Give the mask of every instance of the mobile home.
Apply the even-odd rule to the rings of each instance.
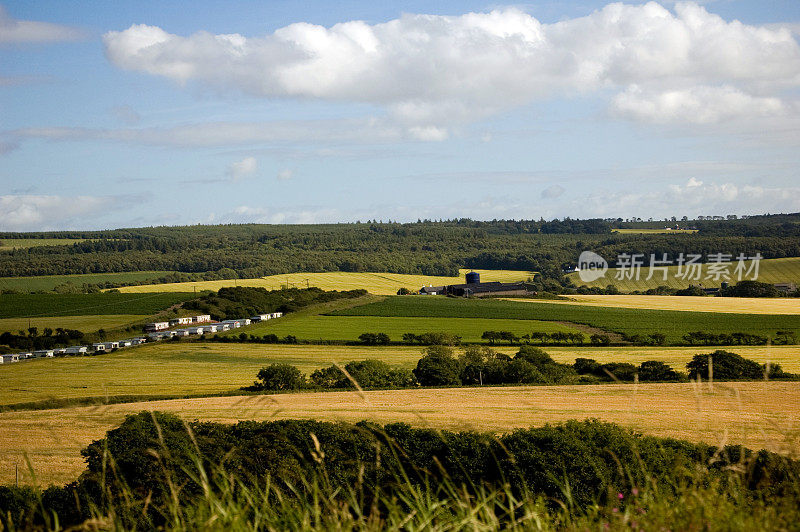
[[[14,362],[19,362],[19,355],[17,354],[3,354],[5,355],[0,355],[0,363],[6,364]]]
[[[54,351],[52,350],[38,350],[33,353],[34,358],[47,358],[54,357]]]
[[[85,346],[70,346],[65,349],[65,354],[74,356],[77,355],[85,355],[89,349]]]
[[[168,329],[170,325],[169,322],[156,322],[152,323],[145,324],[144,330],[147,332],[151,332],[160,331]]]
[[[169,319],[169,323],[170,327],[180,325],[184,325],[191,324],[192,322],[192,318],[190,317],[182,317],[178,318],[174,318],[170,320]]]
[[[190,323],[207,323],[211,321],[211,316],[209,315],[200,315],[192,317],[192,322]]]

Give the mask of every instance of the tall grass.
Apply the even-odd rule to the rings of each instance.
[[[360,467],[351,485],[337,483],[323,444],[310,432],[312,468],[296,478],[257,477],[231,471],[223,461],[208,463],[190,424],[183,423],[191,443],[190,462],[177,471],[171,466],[174,451],[154,415],[158,444],[148,451],[156,466],[160,484],[145,492],[129,484],[107,447],[103,447],[100,482],[74,498],[77,511],[63,511],[64,500],[56,501],[47,490],[27,490],[28,507],[0,508],[0,531],[39,530],[158,530],[177,531],[202,530],[236,531],[285,530],[669,530],[800,530],[800,479],[795,478],[778,493],[765,489],[756,491],[745,474],[750,465],[741,453],[737,461],[725,460],[720,451],[669,481],[652,473],[640,457],[624,462],[615,457],[619,472],[627,479],[626,488],[598,484],[594,500],[588,504],[577,503],[569,478],[552,475],[561,490],[556,496],[544,497],[510,481],[494,486],[454,480],[439,463],[441,471],[420,471],[397,465],[404,450],[387,443],[393,459],[380,464],[381,453],[376,453],[375,468]],[[713,474],[714,463],[725,461],[724,474]],[[373,482],[369,474],[388,476],[390,482]]]

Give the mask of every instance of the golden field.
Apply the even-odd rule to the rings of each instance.
[[[244,420],[309,419],[350,421],[369,420],[381,423],[401,421],[415,425],[452,429],[473,429],[500,432],[575,419],[595,418],[621,424],[643,433],[717,444],[739,443],[793,455],[800,453],[800,387],[797,383],[751,382],[751,383],[603,385],[429,389],[359,392],[307,393],[174,400],[38,411],[0,413],[0,484],[14,482],[14,464],[21,464],[22,482],[31,482],[25,470],[25,456],[29,459],[40,484],[61,483],[73,480],[84,469],[79,451],[122,421],[125,415],[145,410],[172,412],[188,420],[198,419],[228,423]]]
[[[44,327],[53,329],[60,328],[81,330],[85,332],[103,329],[107,330],[126,326],[146,320],[149,316],[139,315],[88,315],[86,316],[67,316],[24,318],[6,318],[0,319],[0,333],[8,331],[15,333],[21,330],[26,330],[30,327],[38,328],[39,335],[43,333]]]
[[[327,290],[347,290],[364,289],[375,295],[394,295],[402,287],[416,292],[423,286],[431,285],[435,286],[465,283],[464,275],[469,271],[475,271],[481,274],[481,281],[500,281],[504,282],[523,281],[533,276],[535,272],[506,270],[471,270],[461,269],[459,277],[447,277],[386,273],[361,273],[343,272],[297,273],[278,275],[252,279],[236,279],[133,286],[119,288],[121,292],[137,293],[150,292],[188,292],[206,290],[218,290],[223,287],[235,286],[262,287],[272,291],[286,286],[300,288],[312,286]]]
[[[423,348],[398,346],[378,347],[202,343],[181,341],[150,344],[93,357],[72,357],[34,360],[0,366],[0,382],[4,383],[0,405],[52,399],[125,395],[193,395],[231,392],[252,383],[259,369],[272,363],[286,363],[294,365],[307,374],[316,369],[339,363],[370,358],[379,359],[396,366],[414,368]],[[685,365],[695,354],[712,352],[714,347],[587,347],[545,347],[546,351],[558,362],[573,363],[576,357],[592,358],[602,362],[627,362],[638,364],[647,360],[659,360],[685,372]],[[779,363],[786,371],[800,373],[800,346],[777,346],[771,347],[743,346],[726,349],[762,363]],[[509,354],[515,353],[519,346],[495,346],[495,350]]]
[[[747,314],[800,314],[800,298],[748,298],[726,297],[681,296],[633,295],[570,295],[568,300],[552,300],[547,302],[566,304],[624,308],[708,312]],[[509,300],[525,302],[536,300],[516,299],[509,298]]]

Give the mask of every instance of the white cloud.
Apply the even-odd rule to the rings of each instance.
[[[0,5],[0,43],[36,43],[70,41],[78,40],[84,37],[83,32],[77,29],[65,26],[44,22],[16,20],[10,17],[4,8]]]
[[[290,97],[362,102],[381,105],[414,139],[443,140],[450,128],[546,97],[594,93],[602,90],[623,91],[613,105],[626,117],[647,120],[698,120],[690,110],[713,102],[715,108],[702,114],[702,120],[717,121],[756,111],[773,111],[780,106],[781,90],[800,87],[800,48],[790,28],[753,26],[725,20],[694,3],[677,3],[673,12],[655,2],[640,5],[611,4],[587,16],[546,25],[516,8],[457,16],[407,15],[384,23],[344,22],[328,28],[306,23],[291,24],[263,37],[246,37],[238,34],[216,35],[201,31],[189,36],[173,35],[155,26],[139,25],[103,35],[108,58],[118,67],[164,77],[181,83],[194,82],[222,89],[232,89],[263,97]]]
[[[121,122],[127,125],[132,125],[136,124],[141,120],[141,116],[131,107],[128,105],[120,105],[112,107],[111,111],[114,116]]]
[[[93,212],[93,216],[104,211],[108,207],[117,203],[117,198],[89,196],[70,197],[53,195],[2,195],[0,199],[0,229],[7,231],[44,230],[54,228],[62,228],[78,221],[82,216]]]
[[[639,86],[632,86],[612,100],[612,111],[620,116],[638,121],[664,124],[669,123],[711,124],[742,117],[780,116],[786,109],[782,101],[776,97],[754,97],[730,86],[718,87],[701,86],[688,89],[659,92],[643,91]]]
[[[292,178],[294,174],[292,170],[290,169],[283,169],[279,171],[277,175],[277,179],[283,181],[292,179]]]
[[[563,195],[565,191],[564,187],[557,184],[553,184],[545,189],[541,192],[541,197],[544,199],[554,199],[559,197]]]
[[[258,165],[257,160],[251,156],[235,162],[230,165],[227,172],[232,181],[238,181],[256,172]]]

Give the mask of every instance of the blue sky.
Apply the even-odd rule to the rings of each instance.
[[[800,43],[800,1],[721,1],[699,3],[610,4],[592,1],[497,4],[478,2],[201,2],[0,2],[0,230],[78,229],[205,223],[291,223],[455,218],[653,217],[800,211]]]

